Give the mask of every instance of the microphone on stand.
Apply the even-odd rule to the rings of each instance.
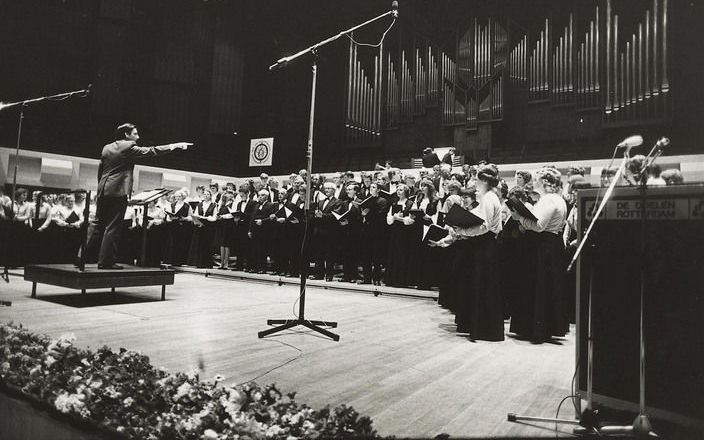
[[[626,147],[633,147],[641,145],[643,142],[643,137],[640,135],[633,135],[623,140],[622,142],[617,145],[619,148]]]
[[[666,137],[661,137],[656,143],[654,148],[660,150],[664,149],[670,145],[670,139]]]
[[[625,139],[617,145],[617,148],[625,148],[627,153],[631,148],[636,147],[642,145],[643,141],[643,137],[640,135],[634,135]]]
[[[285,57],[276,61],[273,65],[269,66],[269,70],[275,70],[283,67],[290,61],[289,57]]]
[[[392,14],[394,18],[397,18],[398,16],[398,2],[397,0],[393,0],[392,3],[391,7],[392,9]]]

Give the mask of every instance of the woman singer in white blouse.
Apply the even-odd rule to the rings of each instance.
[[[560,194],[561,184],[561,174],[555,167],[545,167],[535,173],[534,188],[540,196],[532,211],[537,220],[525,218],[515,211],[510,214],[527,230],[538,232],[536,252],[533,257],[536,263],[536,276],[534,288],[524,290],[520,302],[523,306],[512,318],[511,328],[520,337],[528,339],[535,343],[545,342],[555,336],[564,336],[569,330],[567,315],[563,304],[564,256],[565,251],[561,235],[564,228],[567,211],[566,204]]]
[[[456,258],[452,276],[459,284],[456,291],[459,295],[456,313],[457,332],[469,334],[471,340],[500,341],[504,339],[503,309],[499,287],[499,279],[496,236],[501,231],[501,203],[495,189],[499,181],[497,167],[491,163],[478,168],[476,186],[479,205],[471,211],[484,220],[481,225],[468,228],[454,228],[448,236],[433,245],[446,246],[457,240],[458,252],[462,253],[463,258]]]

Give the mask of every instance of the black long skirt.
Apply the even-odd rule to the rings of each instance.
[[[482,235],[468,239],[462,244],[465,248],[461,251],[465,252],[465,259],[470,265],[463,270],[469,275],[458,274],[459,279],[466,281],[467,285],[461,286],[462,290],[458,290],[458,303],[456,319],[459,332],[468,332],[471,338],[476,340],[497,341],[504,340],[503,308],[499,283],[498,250],[495,233],[487,233]]]
[[[457,289],[460,284],[467,284],[465,283],[458,283],[456,278],[464,269],[468,263],[463,263],[464,254],[458,254],[458,248],[462,247],[464,241],[456,242],[445,248],[440,248],[440,258],[442,267],[439,274],[438,279],[439,294],[438,295],[438,304],[456,314],[457,304]],[[462,266],[462,270],[457,268]]]
[[[526,288],[521,290],[521,297],[518,302],[522,307],[512,318],[511,331],[522,337],[535,342],[542,342],[556,336],[563,336],[569,331],[569,325],[563,302],[564,292],[564,269],[565,253],[561,237],[556,234],[548,232],[543,232],[529,236],[535,240],[533,257],[535,278],[534,283],[527,283]]]
[[[193,223],[187,222],[174,221],[168,224],[169,238],[169,245],[168,262],[172,265],[181,265],[186,264],[188,253],[193,232]]]
[[[215,225],[211,224],[205,223],[199,227],[194,226],[191,238],[187,261],[187,264],[195,266],[199,268],[213,268],[213,243],[215,231]]]
[[[405,287],[415,285],[417,281],[419,248],[422,235],[422,226],[420,223],[406,226],[396,222],[390,228],[389,244],[385,278],[386,285],[397,287]]]

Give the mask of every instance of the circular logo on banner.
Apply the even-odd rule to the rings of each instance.
[[[260,164],[267,162],[268,159],[271,153],[269,145],[265,142],[260,142],[256,144],[252,150],[252,158],[255,162]]]

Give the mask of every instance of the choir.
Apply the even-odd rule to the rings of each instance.
[[[583,168],[571,167],[565,179],[555,167],[546,166],[534,173],[517,171],[513,188],[500,178],[496,165],[486,163],[452,172],[450,165],[442,163],[421,171],[419,179],[393,168],[361,173],[359,181],[352,172],[340,173],[328,181],[319,175],[311,175],[311,193],[307,195],[305,170],[291,175],[283,185],[265,174],[238,185],[198,187],[193,197],[183,188],[145,206],[131,206],[126,210],[118,261],[132,265],[141,257],[143,232],[146,227],[146,265],[188,265],[210,269],[217,263],[219,268],[299,277],[304,260],[311,278],[340,281],[424,289],[439,289],[438,304],[454,313],[457,331],[474,340],[503,341],[505,321],[510,318],[510,333],[538,344],[565,335],[574,319],[574,278],[564,270],[576,243],[577,210],[574,206],[576,189],[587,187]],[[64,263],[73,261],[83,240],[80,233],[86,203],[90,203],[89,236],[95,220],[95,200],[86,201],[84,192],[53,195],[36,192],[30,202],[26,189],[17,190],[14,203],[0,191],[0,266],[22,266],[28,263]],[[480,219],[479,225],[449,225],[446,220],[455,205]],[[681,183],[680,173],[663,172],[663,182]],[[530,212],[521,214],[510,201],[521,202]],[[605,170],[602,184],[608,184],[612,170]],[[305,209],[307,197],[311,203],[307,216]],[[85,254],[89,262],[98,256]]]

